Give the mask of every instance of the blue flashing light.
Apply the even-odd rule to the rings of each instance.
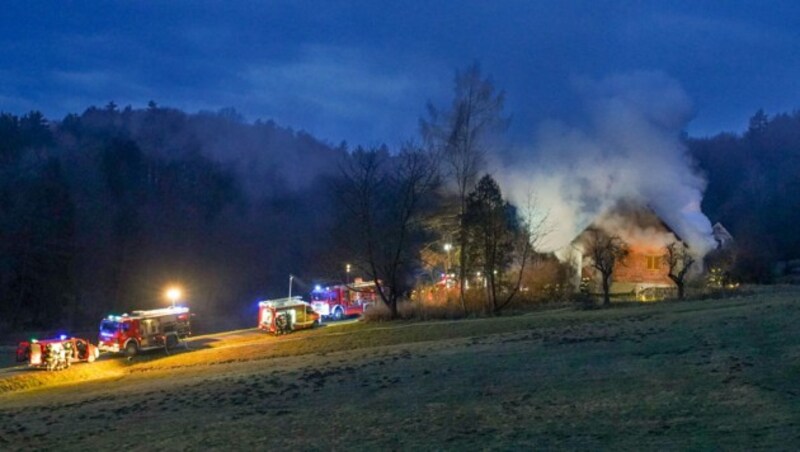
[[[321,286],[320,285],[316,285],[314,288],[314,292],[321,292],[322,290]]]
[[[67,339],[67,335],[62,334],[61,336],[60,334],[60,340],[62,340],[62,341]]]

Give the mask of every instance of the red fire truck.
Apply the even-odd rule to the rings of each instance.
[[[28,362],[29,366],[45,368],[49,370],[58,370],[68,367],[75,362],[92,362],[100,356],[97,347],[84,339],[63,335],[58,338],[41,340],[33,339],[19,343],[16,353],[17,362]]]
[[[180,339],[186,338],[191,334],[190,325],[190,310],[186,307],[172,307],[143,311],[133,311],[130,315],[126,314],[120,316],[110,315],[100,323],[99,346],[101,351],[119,352],[124,351],[128,356],[132,356],[141,351],[162,348],[170,349],[178,345]]]
[[[312,328],[318,321],[320,317],[311,307],[308,303],[302,301],[300,297],[294,297],[280,299],[259,301],[258,329],[275,334],[285,334],[298,329]]]
[[[312,307],[320,316],[339,320],[349,316],[360,315],[377,302],[378,298],[375,285],[373,281],[365,282],[358,277],[353,284],[324,286],[317,285],[311,293]]]

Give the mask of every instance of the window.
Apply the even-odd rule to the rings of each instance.
[[[101,323],[100,327],[100,331],[108,334],[112,334],[116,332],[119,326],[120,325],[116,322],[109,320],[103,320]]]
[[[656,256],[648,255],[650,256],[646,256],[646,268],[649,270],[654,270],[652,271],[659,270],[661,267],[661,256]]]

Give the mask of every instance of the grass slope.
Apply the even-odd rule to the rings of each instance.
[[[64,372],[61,382],[36,384],[40,389],[8,390],[0,396],[0,449],[54,448],[83,449],[113,444],[117,447],[212,449],[293,447],[305,449],[507,449],[512,447],[660,449],[711,448],[792,448],[800,443],[800,328],[800,291],[789,288],[735,299],[646,305],[596,311],[551,311],[521,316],[451,322],[391,324],[354,324],[274,338],[246,332],[199,339],[191,346],[204,348],[165,357],[153,355],[130,364],[119,359],[92,365],[115,366],[115,378],[80,383]]]

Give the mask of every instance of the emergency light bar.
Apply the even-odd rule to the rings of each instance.
[[[308,304],[299,296],[295,296],[291,298],[286,298],[271,300],[264,300],[259,302],[259,307],[281,307],[292,306],[300,304]]]

